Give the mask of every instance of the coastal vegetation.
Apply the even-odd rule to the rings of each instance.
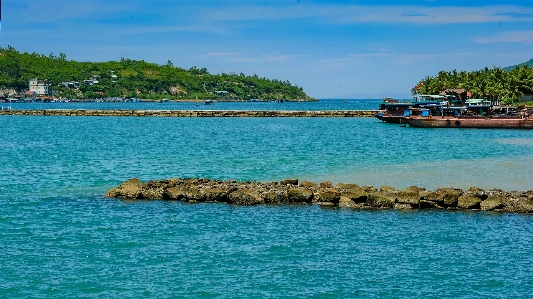
[[[123,58],[119,61],[97,62],[81,62],[67,59],[66,54],[60,53],[58,57],[52,53],[48,56],[36,53],[21,53],[9,45],[6,49],[0,47],[0,89],[12,89],[19,93],[28,90],[29,80],[35,78],[48,81],[52,86],[56,97],[63,97],[72,99],[112,97],[152,99],[156,100],[164,98],[178,100],[215,98],[238,99],[258,99],[262,100],[277,99],[305,101],[312,99],[306,95],[302,88],[292,84],[288,81],[283,81],[261,77],[255,74],[251,76],[242,73],[238,74],[232,73],[210,74],[206,68],[193,67],[187,70],[179,67],[175,67],[169,59],[165,65]]]
[[[467,91],[471,94],[470,98],[485,98],[494,101],[499,101],[503,104],[516,104],[522,96],[533,94],[533,69],[528,62],[517,66],[506,68],[494,67],[491,69],[487,68],[470,72],[453,70],[454,71],[440,71],[436,76],[428,76],[419,82],[411,91],[414,95],[416,93],[423,94],[438,94],[443,91],[449,89],[463,89]]]

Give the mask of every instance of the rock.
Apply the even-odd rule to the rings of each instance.
[[[408,210],[413,209],[413,206],[410,204],[400,203],[395,203],[394,208],[394,209],[401,210]]]
[[[351,189],[360,189],[360,187],[356,184],[352,184],[338,183],[335,187],[338,189],[344,190]]]
[[[367,200],[367,204],[373,207],[384,207],[393,208],[396,202],[396,196],[394,193],[388,192],[373,192],[368,194]]]
[[[228,202],[228,195],[227,191],[219,188],[207,188],[204,193],[205,195],[205,200],[207,201],[224,202]]]
[[[141,199],[141,191],[143,184],[138,178],[132,178],[122,183],[118,186],[106,192],[105,197],[113,198],[134,199]]]
[[[334,188],[320,188],[316,193],[316,197],[313,198],[313,202],[327,202],[338,203],[340,199],[341,195],[341,193],[338,189]]]
[[[424,200],[420,200],[420,201],[419,205],[420,209],[441,209],[444,207],[442,207],[435,202],[434,201]]]
[[[481,199],[482,200],[484,200],[488,198],[488,194],[484,190],[474,186],[473,186],[469,188],[466,193],[470,195],[475,196]]]
[[[164,194],[163,195],[163,199],[168,200],[181,200],[186,199],[185,193],[183,192],[181,188],[177,187],[171,187],[166,189]]]
[[[143,188],[140,193],[139,197],[137,198],[142,199],[147,199],[156,200],[163,199],[163,195],[165,192],[166,191],[162,188],[147,188],[145,189]]]
[[[400,191],[399,190],[391,186],[382,186],[379,191],[382,192],[396,193]]]
[[[470,195],[462,195],[458,198],[457,207],[464,209],[479,209],[480,207],[480,203],[483,201],[478,197]]]
[[[485,200],[480,203],[480,207],[482,210],[489,211],[496,209],[500,209],[506,206],[507,198],[501,195],[493,195],[495,196],[490,196]]]
[[[440,188],[426,195],[426,200],[433,201],[441,205],[448,207],[453,207],[457,206],[459,197],[464,193],[461,189],[447,188]]]
[[[287,180],[282,180],[280,181],[280,185],[284,186],[287,185],[298,185],[298,179],[285,179]]]
[[[356,203],[365,203],[367,200],[368,196],[368,192],[358,186],[353,188],[345,189],[341,192],[341,195],[346,197],[350,199]]]
[[[512,198],[508,199],[507,205],[503,208],[502,207],[502,211],[520,213],[533,213],[533,200],[531,200],[527,198],[520,197],[518,198]]]
[[[140,187],[144,184],[137,178],[134,178],[127,180],[120,185],[121,186],[136,186]]]
[[[328,181],[329,182],[321,182],[319,185],[320,188],[332,188],[333,186],[332,182]]]
[[[421,190],[420,192],[419,190],[420,199],[427,199],[428,195],[432,192],[425,190]]]
[[[271,190],[267,191],[262,194],[262,198],[263,198],[265,203],[270,204],[277,204],[288,203],[288,198],[287,191],[285,190]]]
[[[358,208],[359,206],[358,204],[353,201],[349,198],[344,196],[340,196],[338,206],[344,208]]]
[[[228,202],[232,204],[241,205],[249,205],[260,204],[264,203],[264,201],[262,197],[256,192],[252,190],[248,189],[239,189],[230,193],[228,197]]]
[[[466,191],[471,192],[483,192],[484,190],[479,188],[475,186],[472,186]]]
[[[204,194],[198,186],[192,185],[188,185],[190,186],[185,186],[180,189],[183,193],[185,199],[188,200],[205,201],[205,197]]]
[[[379,190],[372,186],[362,186],[361,189],[362,189],[368,193],[375,192],[376,192]]]
[[[403,191],[399,191],[397,194],[397,201],[398,203],[407,204],[418,205],[420,202],[420,194],[418,190],[418,189],[409,188]]]
[[[303,181],[300,183],[300,187],[304,188],[313,189],[315,190],[319,188],[318,187],[317,183],[305,181]]]
[[[311,190],[300,188],[292,188],[288,190],[288,201],[291,203],[312,203],[313,193]]]
[[[261,204],[314,203],[324,206],[336,206],[350,208],[364,208],[427,209],[479,209],[489,211],[500,211],[526,213],[533,213],[533,190],[527,191],[505,191],[498,189],[486,191],[476,187],[472,187],[465,192],[461,189],[447,188],[440,188],[434,191],[430,191],[416,186],[409,187],[402,191],[390,186],[382,186],[379,191],[372,186],[366,186],[360,187],[356,184],[348,184],[340,183],[334,186],[329,182],[320,183],[320,189],[316,183],[304,181],[298,186],[298,179],[285,180],[280,183],[238,182],[234,180],[224,181],[199,178],[159,180],[144,183],[135,178],[128,180],[106,192],[105,196],[130,200],[145,199],[182,200],[190,202],[225,202],[241,205]]]

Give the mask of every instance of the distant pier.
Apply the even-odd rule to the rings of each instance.
[[[44,110],[0,110],[0,115],[37,116],[117,116],[150,117],[374,117],[378,110],[333,110],[311,111],[279,110],[101,110],[79,109],[46,109]]]

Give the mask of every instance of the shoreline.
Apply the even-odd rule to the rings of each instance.
[[[533,213],[533,191],[505,191],[500,189],[484,190],[477,187],[471,187],[467,190],[456,188],[440,188],[433,190],[412,186],[402,190],[389,186],[383,186],[378,189],[372,186],[360,186],[356,184],[339,183],[334,185],[330,182],[315,183],[296,179],[289,179],[270,183],[211,180],[207,178],[191,178],[187,179],[177,178],[141,182],[137,177],[126,181],[106,192],[104,196],[110,198],[117,198],[125,200],[153,200],[182,201],[191,203],[206,202],[217,202],[238,205],[281,204],[313,204],[343,208],[364,209],[388,209],[407,210],[428,209],[451,210],[486,211],[517,213]]]
[[[374,117],[378,110],[330,110],[310,111],[288,110],[104,110],[100,109],[96,110],[88,109],[44,109],[42,110],[0,110],[0,115],[31,116],[113,116],[148,117]]]

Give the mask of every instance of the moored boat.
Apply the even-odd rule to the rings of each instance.
[[[378,119],[385,122],[402,124],[407,110],[414,108],[431,107],[433,111],[435,108],[449,106],[449,96],[431,95],[421,95],[417,94],[412,98],[415,100],[409,101],[405,101],[395,100],[391,98],[383,98],[379,108],[380,111],[375,115]]]
[[[496,128],[519,129],[533,129],[533,107],[527,107],[520,109],[517,114],[513,109],[498,107],[488,109],[482,104],[477,106],[443,108],[441,115],[431,115],[428,109],[409,109],[409,115],[404,116],[403,121],[412,127],[433,128]]]

